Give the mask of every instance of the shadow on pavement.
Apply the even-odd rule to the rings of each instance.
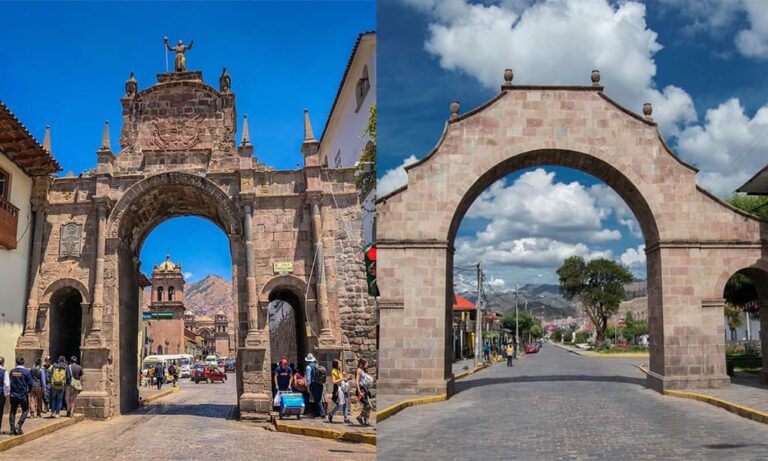
[[[555,382],[568,381],[612,382],[617,383],[634,384],[645,388],[646,380],[643,378],[635,378],[623,376],[604,376],[582,375],[543,375],[539,376],[518,376],[495,378],[483,378],[468,380],[456,381],[455,388],[457,394],[461,392],[472,388],[498,384],[513,383]]]
[[[232,420],[235,416],[236,405],[226,404],[210,404],[206,403],[196,404],[168,404],[159,403],[146,407],[135,410],[130,414],[150,414],[150,413],[162,415],[186,415],[220,419]]]

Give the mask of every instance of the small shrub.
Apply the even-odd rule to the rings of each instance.
[[[587,343],[588,340],[590,335],[588,332],[577,332],[575,342],[579,344]]]
[[[573,338],[573,333],[569,331],[567,332],[565,332],[563,336],[563,340],[566,342],[572,342]]]

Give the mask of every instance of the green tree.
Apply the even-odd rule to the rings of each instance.
[[[368,123],[362,134],[369,136],[369,141],[364,148],[356,170],[356,183],[362,198],[367,197],[369,193],[375,189],[376,185],[376,123],[377,115],[376,104],[370,106]]]
[[[531,314],[525,311],[518,310],[518,330],[522,339],[527,338],[529,335],[537,338],[542,336],[543,330],[540,324],[540,321],[536,320]],[[506,311],[502,318],[502,326],[514,332],[516,320],[514,308]],[[538,328],[534,330],[537,326]]]
[[[735,207],[752,214],[764,220],[768,221],[768,196],[752,196],[739,194],[735,194],[725,200]]]
[[[743,324],[744,320],[743,313],[744,311],[737,306],[729,303],[726,303],[724,307],[724,313],[732,338],[734,334],[736,329]]]
[[[560,291],[566,299],[572,300],[578,297],[582,302],[585,312],[595,326],[596,332],[596,348],[605,348],[605,337],[608,319],[618,311],[619,305],[625,295],[624,284],[631,282],[633,278],[632,274],[624,267],[614,261],[602,258],[596,259],[586,262],[582,257],[575,256],[565,259],[563,264],[557,271],[560,284]]]

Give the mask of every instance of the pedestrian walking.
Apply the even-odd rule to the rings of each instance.
[[[169,373],[172,377],[172,386],[176,388],[177,378],[177,368],[175,362],[172,362],[169,368]]]
[[[45,370],[42,365],[42,359],[37,358],[34,365],[30,370],[33,382],[33,386],[30,398],[30,418],[38,418],[42,417],[43,411],[44,391],[46,379]]]
[[[66,396],[67,416],[70,417],[74,416],[78,396],[82,389],[82,383],[83,371],[82,367],[78,364],[78,360],[76,356],[72,356],[70,362],[68,369],[70,377],[69,383],[66,388]]]
[[[333,360],[331,373],[333,386],[332,397],[332,401],[337,405],[328,414],[328,421],[332,423],[333,417],[340,408],[342,408],[344,419],[344,423],[349,423],[348,398],[349,385],[346,378],[344,377],[340,360]]]
[[[4,369],[4,357],[0,357],[0,382],[2,382],[2,386],[0,388],[0,434],[2,434],[2,424],[4,411],[7,398],[10,392],[10,384],[8,372]]]
[[[46,356],[43,360],[43,364],[42,367],[45,372],[45,378],[46,378],[43,389],[44,413],[50,412],[51,402],[51,377],[53,368],[50,356]]]
[[[368,364],[367,358],[359,358],[355,376],[356,392],[357,398],[363,407],[361,413],[357,418],[357,421],[362,425],[367,426],[371,409],[370,396],[370,388],[373,383],[373,379],[366,371]]]
[[[293,375],[293,382],[292,386],[295,391],[301,393],[303,397],[305,404],[305,409],[304,413],[307,414],[309,413],[309,394],[306,379],[292,362],[289,366],[294,370]]]
[[[282,358],[277,365],[273,374],[273,387],[274,391],[273,400],[273,407],[280,407],[281,392],[288,392],[292,389],[293,379],[293,372],[292,368],[288,366],[288,361],[286,358]]]
[[[486,342],[483,347],[483,360],[486,362],[488,362],[490,358],[490,349],[491,351],[490,344],[487,342]]]
[[[509,344],[508,344],[506,348],[507,366],[509,367],[513,366],[514,352],[514,348],[511,343]]]
[[[24,357],[17,357],[16,362],[16,367],[8,372],[10,384],[10,402],[11,404],[9,418],[11,435],[23,435],[22,427],[29,413],[29,396],[32,390],[33,381],[29,370],[24,365]],[[18,423],[16,420],[16,413],[20,406],[22,411]]]
[[[163,383],[165,375],[165,371],[164,368],[161,363],[158,362],[155,366],[154,369],[154,374],[156,378],[157,388],[159,390],[161,390]]]
[[[56,364],[53,364],[51,376],[51,416],[54,418],[59,418],[64,401],[65,388],[69,385],[70,378],[68,366],[64,356],[60,356]]]
[[[513,358],[516,359],[517,359],[518,351],[518,342],[517,337],[513,337],[512,341],[513,349]]]
[[[318,365],[314,356],[310,352],[304,360],[307,364],[306,369],[306,375],[305,375],[309,390],[309,402],[313,404],[312,417],[317,417],[326,418],[325,408],[323,404],[324,385],[326,380],[326,371],[324,367]]]

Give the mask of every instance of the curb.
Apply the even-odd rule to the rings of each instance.
[[[410,399],[399,402],[389,407],[377,412],[377,423],[381,422],[407,408],[415,405],[419,405],[443,401],[447,399],[447,394],[441,394],[439,395]]]
[[[699,393],[675,390],[664,390],[663,394],[669,396],[691,399],[712,405],[718,407],[735,414],[741,417],[765,424],[768,424],[768,414],[753,408],[741,405],[718,398]],[[641,366],[637,366],[641,371],[648,374],[648,370]]]
[[[6,440],[0,441],[0,452],[4,451],[17,446],[44,436],[84,420],[85,416],[81,414],[71,418],[61,419],[58,421],[23,434]]]
[[[550,343],[577,356],[581,358],[598,358],[602,359],[617,358],[648,358],[650,357],[649,353],[619,353],[603,354],[599,353],[583,354],[580,352],[589,352],[591,351],[576,350],[566,347],[557,343]]]
[[[180,387],[172,387],[167,389],[140,401],[139,406],[141,407],[145,407],[153,402],[169,395],[176,392],[180,392]]]
[[[411,406],[431,403],[448,400],[446,394],[437,395],[424,397],[405,400],[397,403],[378,412],[377,413],[377,423],[385,420],[390,417]],[[490,367],[496,363],[504,362],[504,359],[497,358],[493,363],[489,362],[486,362],[470,370],[454,375],[454,380],[462,379]]]
[[[375,434],[368,434],[356,432],[338,431],[338,430],[291,425],[275,420],[274,425],[277,431],[297,435],[330,439],[334,440],[369,444],[376,445],[377,437]]]

